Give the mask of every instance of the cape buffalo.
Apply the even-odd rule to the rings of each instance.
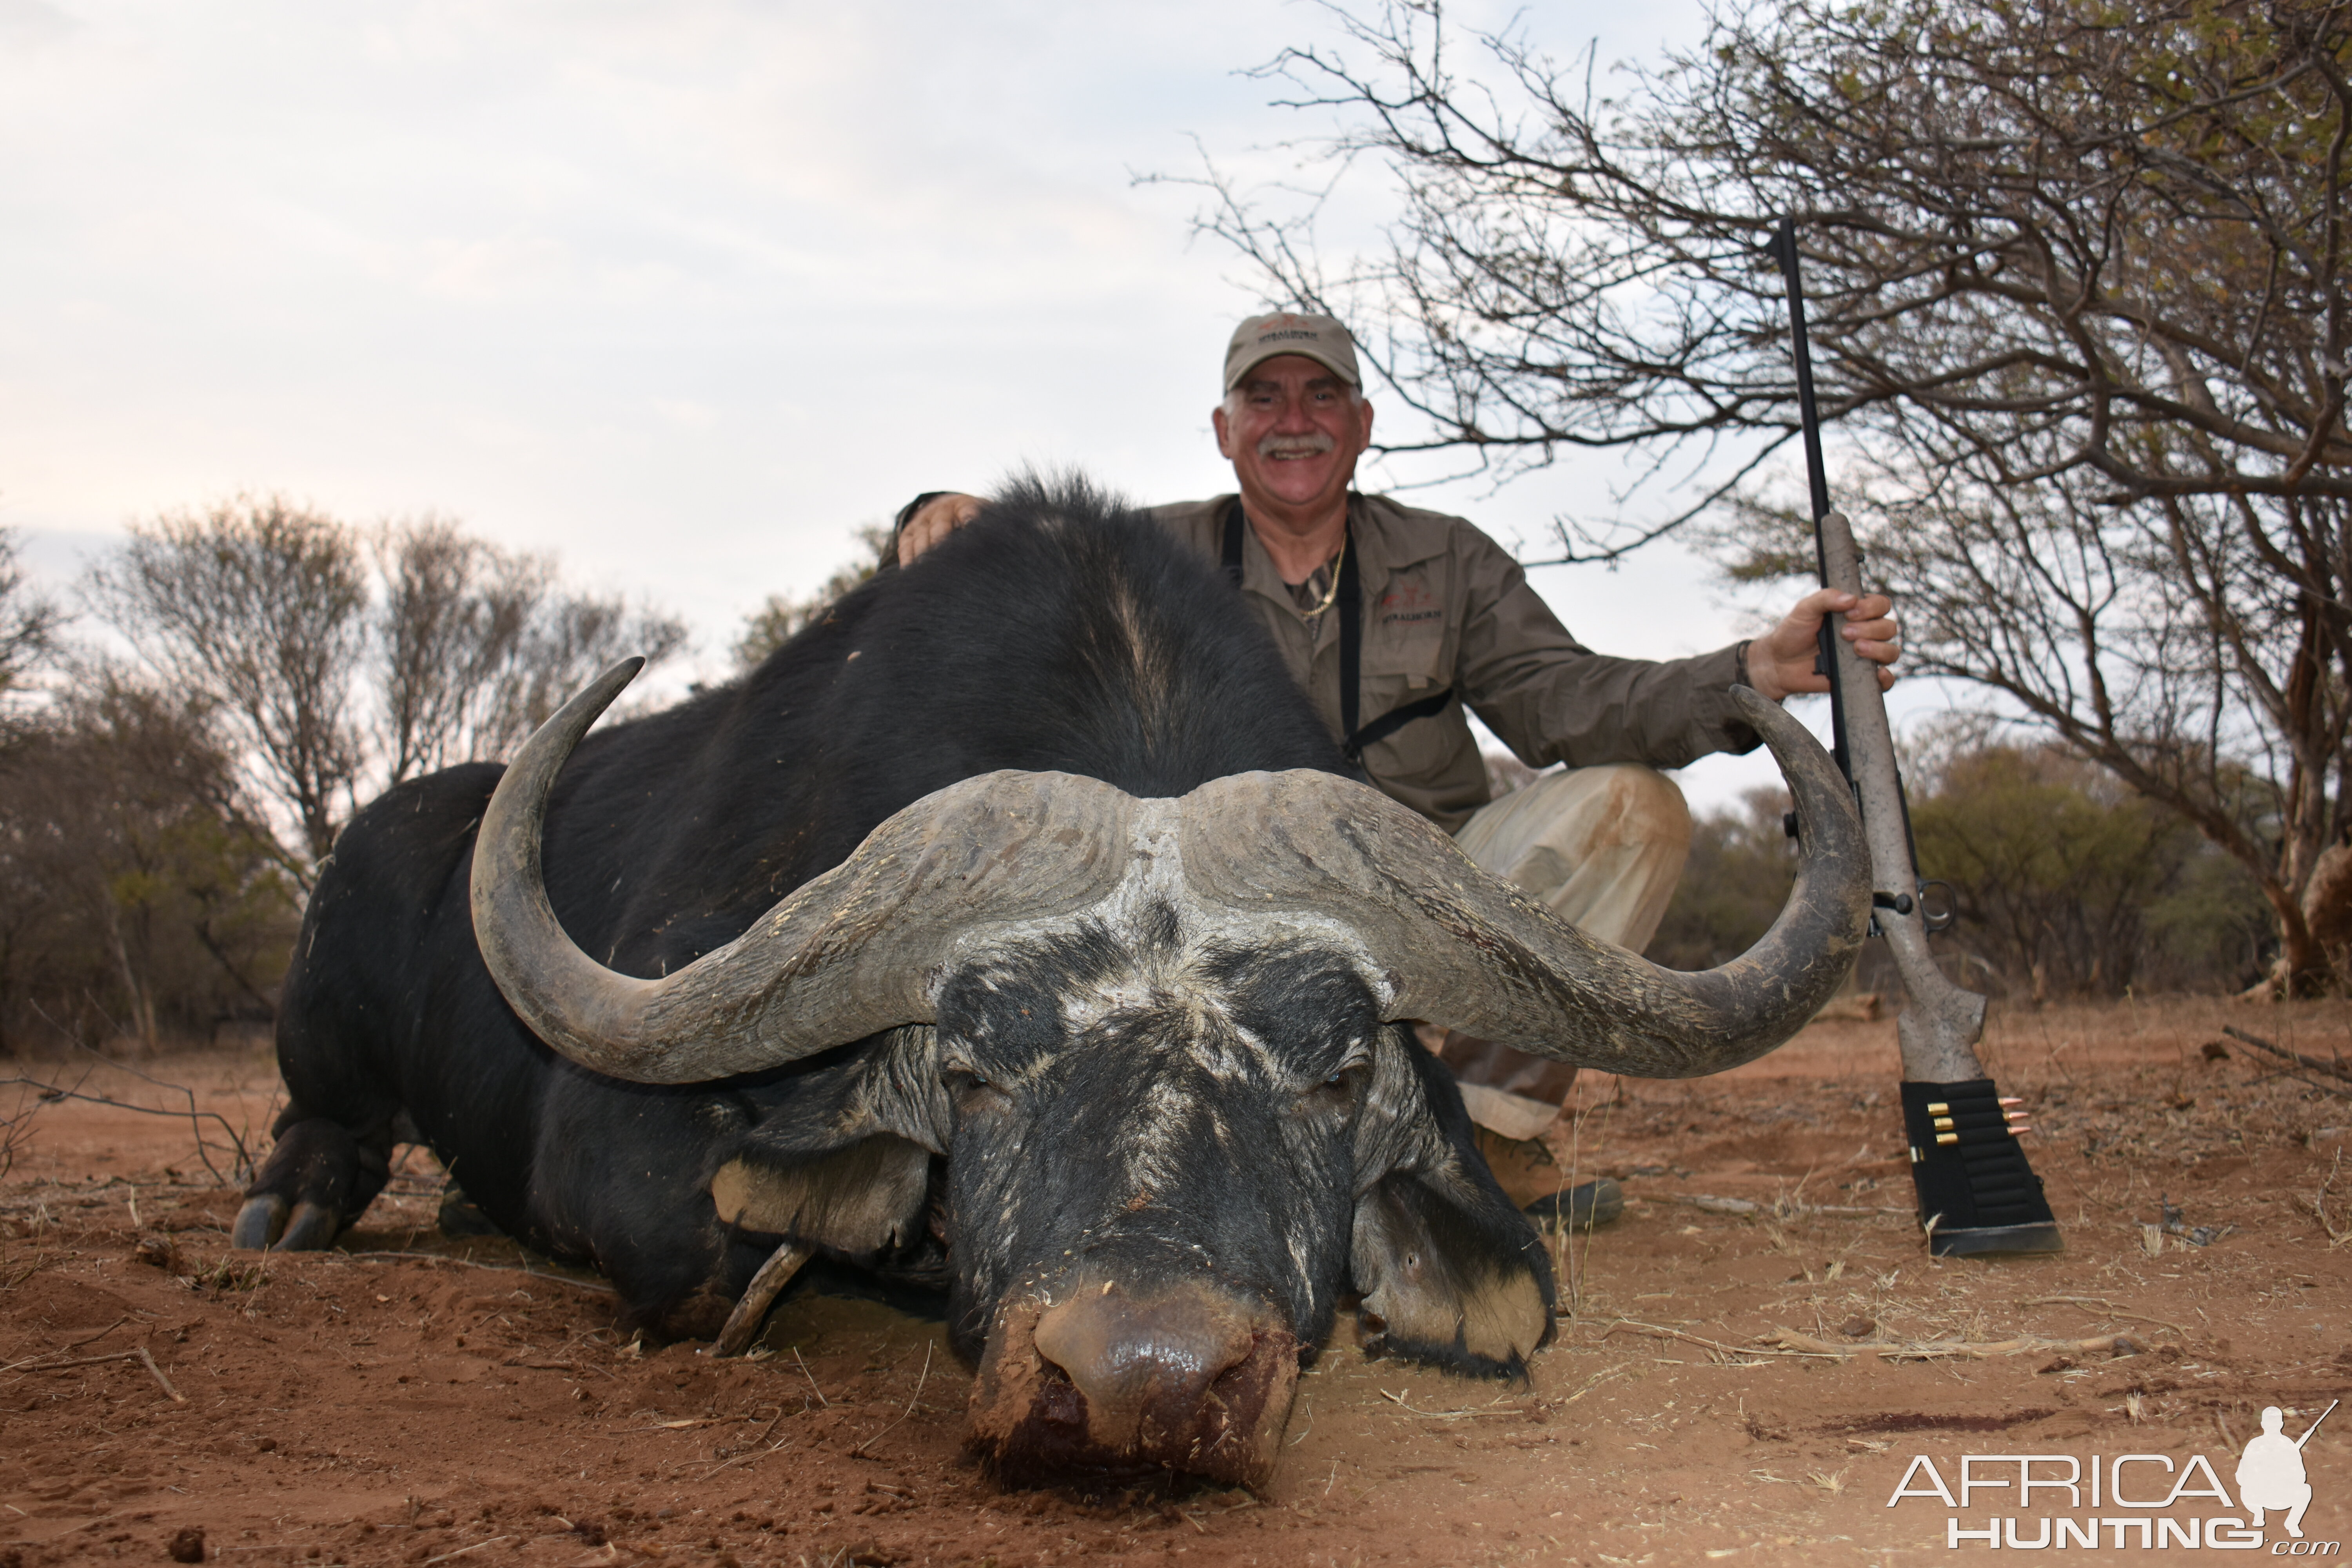
[[[635,671],[619,666],[563,709],[507,768],[472,763],[396,787],[354,817],[320,876],[286,986],[278,1049],[291,1103],[235,1231],[240,1246],[325,1247],[381,1190],[394,1143],[424,1142],[493,1221],[529,1247],[604,1270],[635,1319],[668,1335],[710,1335],[749,1290],[746,1331],[793,1261],[812,1253],[942,1293],[953,1346],[977,1366],[971,1440],[1013,1481],[1175,1472],[1255,1484],[1272,1472],[1298,1369],[1350,1295],[1381,1348],[1470,1373],[1515,1376],[1552,1331],[1553,1284],[1543,1247],[1485,1169],[1450,1078],[1414,1041],[1413,1018],[1612,1071],[1686,1077],[1743,1062],[1788,1037],[1839,984],[1864,933],[1867,861],[1843,782],[1801,727],[1749,693],[1745,706],[1793,782],[1805,866],[1780,921],[1750,953],[1706,973],[1669,973],[1563,926],[1472,866],[1438,830],[1348,775],[1336,747],[1223,578],[1152,527],[1076,482],[1024,484],[911,568],[885,570],[741,680],[581,740]]]

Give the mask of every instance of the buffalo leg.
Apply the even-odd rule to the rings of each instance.
[[[275,1148],[250,1186],[232,1231],[232,1246],[243,1249],[311,1250],[325,1248],[372,1202],[389,1179],[390,1128],[358,1137],[339,1122],[290,1110],[279,1122]]]
[[[755,1274],[729,1317],[712,1347],[713,1353],[727,1356],[740,1355],[751,1343],[774,1300],[813,1255],[809,1249],[788,1241],[780,1246]]]

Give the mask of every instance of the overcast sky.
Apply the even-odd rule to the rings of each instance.
[[[1219,242],[1190,237],[1196,194],[1134,176],[1198,172],[1197,143],[1244,174],[1281,173],[1280,142],[1321,128],[1241,69],[1338,31],[1320,6],[1268,0],[997,1],[992,4],[472,4],[0,0],[0,524],[21,531],[36,570],[59,584],[132,521],[247,491],[281,491],[354,521],[439,510],[508,545],[555,552],[576,582],[632,591],[688,617],[699,651],[675,677],[720,674],[740,621],[770,592],[806,592],[847,556],[846,531],[926,489],[981,487],[1021,463],[1076,465],[1141,500],[1176,500],[1231,488],[1207,431],[1224,334],[1262,300]],[[1706,650],[1755,628],[1691,558],[1664,552],[1623,570],[1544,569],[1537,584],[1580,637],[1609,651],[1659,657]],[[1565,58],[1597,37],[1604,65],[1689,36],[1696,6],[1566,1],[1541,9],[1538,37]],[[1594,478],[1563,473],[1506,488],[1418,492],[1506,540],[1538,537],[1555,509],[1604,504]],[[1761,757],[1690,769],[1685,784],[1706,805],[1774,776]],[[1333,229],[1379,208],[1370,180]]]

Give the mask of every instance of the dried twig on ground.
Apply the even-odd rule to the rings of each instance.
[[[2049,1351],[2112,1352],[2128,1341],[2126,1335],[2112,1335],[2076,1340],[2025,1336],[2000,1342],[1978,1342],[1952,1341],[1849,1344],[1836,1344],[1778,1326],[1768,1338],[1780,1349],[1754,1345],[1733,1345],[1668,1327],[1619,1320],[1602,1331],[1602,1338],[1621,1328],[1696,1345],[1727,1355],[1740,1358],[1788,1356],[1846,1360],[1860,1356],[1872,1356],[1884,1361],[1919,1359],[1978,1358]]]
[[[1850,1350],[1835,1349],[1829,1352],[1800,1349],[1779,1350],[1746,1345],[1731,1345],[1667,1327],[1619,1319],[1603,1328],[1600,1337],[1605,1339],[1621,1328],[1628,1329],[1651,1336],[1679,1341],[1734,1357],[1759,1358],[1787,1356],[1809,1356],[1831,1352],[1843,1357],[1853,1353]]]
[[[0,1179],[5,1179],[11,1170],[18,1151],[31,1141],[33,1118],[47,1100],[37,1096],[27,1102],[21,1100],[15,1115],[0,1116]]]
[[[1497,1401],[1482,1407],[1462,1407],[1450,1410],[1426,1410],[1412,1405],[1406,1399],[1404,1392],[1378,1389],[1381,1397],[1411,1415],[1433,1419],[1452,1420],[1495,1415],[1524,1415],[1528,1406],[1524,1401],[1506,1405]]]
[[[194,1138],[195,1152],[218,1185],[231,1185],[251,1169],[249,1155],[238,1131],[219,1113],[196,1110],[192,1090],[150,1079],[144,1080],[188,1096],[191,1104],[186,1110],[141,1105],[107,1095],[89,1093],[22,1075],[0,1079],[0,1088],[22,1086],[37,1091],[40,1104],[60,1100],[72,1100],[142,1114],[189,1121],[194,1130],[206,1121],[217,1123],[228,1140],[235,1156],[231,1173],[225,1175],[213,1162],[210,1146],[198,1131]]]
[[[831,1403],[823,1393],[807,1367],[799,1349],[796,1345],[793,1352],[795,1362],[809,1384],[819,1399],[821,1406],[829,1407]]]
[[[2347,1068],[2339,1061],[2333,1063],[2323,1061],[2279,1046],[2232,1026],[2223,1026],[2222,1033],[2233,1038],[2309,1070],[2319,1072],[2352,1084],[2352,1068]]]
[[[1790,1330],[1776,1329],[1777,1342],[1795,1351],[1847,1357],[1871,1355],[1885,1361],[1958,1357],[1976,1359],[2014,1354],[2057,1351],[2061,1352],[2111,1352],[2127,1342],[2127,1336],[2117,1334],[2076,1340],[2023,1336],[1999,1342],[1976,1342],[1951,1341],[1874,1344],[1835,1345]]]
[[[2347,1214],[2346,1224],[2339,1227],[2328,1212],[2327,1202],[2331,1190],[2342,1170],[2343,1152],[2340,1148],[2336,1153],[2328,1173],[2312,1196],[2304,1202],[2319,1222],[2332,1247],[2352,1242],[2352,1214]]]
[[[142,1363],[155,1381],[173,1402],[184,1404],[188,1402],[166,1376],[149,1351],[143,1345],[128,1351],[33,1364],[20,1362],[0,1370],[23,1372],[27,1374],[42,1373],[116,1362],[136,1361]]]
[[[323,1252],[321,1257],[408,1261],[515,1274],[590,1293],[617,1296],[614,1287],[601,1282],[577,1279],[521,1266],[505,1266],[477,1262],[470,1259],[447,1258],[437,1254],[384,1250]]]
[[[911,1414],[927,1381],[934,1346],[933,1342],[926,1339],[924,1362],[918,1383],[907,1407],[897,1419],[865,1440],[849,1451],[851,1457],[857,1457],[874,1443],[903,1423]]]
[[[101,1330],[68,1342],[61,1350],[69,1351],[106,1337],[130,1320],[131,1314],[125,1313]]]
[[[1764,1203],[1748,1199],[1701,1194],[1664,1194],[1664,1201],[1698,1208],[1706,1212],[1739,1216],[1771,1216],[1780,1218],[1795,1218],[1816,1215],[1853,1216],[1895,1215],[1909,1219],[1914,1214],[1909,1207],[1815,1205],[1790,1198]]]
[[[2150,1323],[2171,1329],[2184,1335],[2191,1332],[2187,1327],[2168,1321],[2126,1310],[2101,1299],[2069,1296],[2053,1296],[2019,1301],[2020,1308],[2045,1305],[2066,1304],[2098,1309],[2105,1316]]]

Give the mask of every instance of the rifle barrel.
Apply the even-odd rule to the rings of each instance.
[[[1825,586],[1837,586],[1832,576],[1832,560],[1822,525],[1832,511],[1811,358],[1794,216],[1783,216],[1768,246],[1782,273],[1788,300],[1800,408],[1802,446],[1805,457],[1815,538],[1818,580]],[[1854,775],[1843,691],[1844,675],[1838,654],[1835,617],[1825,618],[1819,634],[1816,668],[1830,682],[1833,757],[1842,773],[1852,781]]]
[[[1802,435],[1813,516],[1817,520],[1831,510],[1824,458],[1819,434],[1819,416],[1810,356],[1809,336],[1799,269],[1799,257],[1794,217],[1785,216],[1776,228],[1769,246],[1782,272],[1789,300]]]
[[[2296,1447],[2300,1450],[2341,1401],[2332,1399],[2330,1405],[2296,1442]]]

